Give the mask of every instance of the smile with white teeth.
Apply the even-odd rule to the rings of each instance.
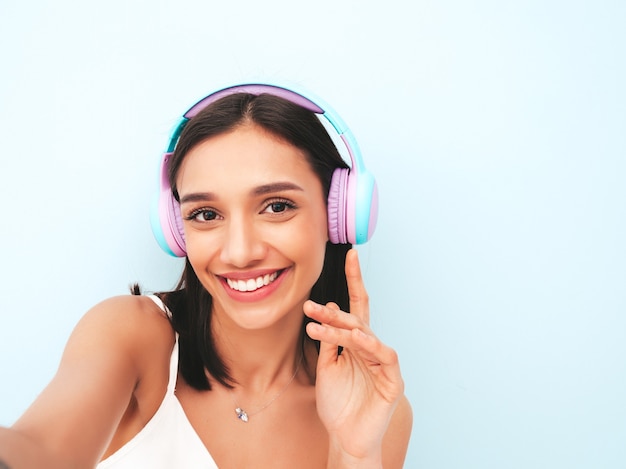
[[[273,282],[278,276],[278,272],[273,272],[273,273],[258,277],[245,280],[235,280],[226,278],[227,283],[232,289],[243,292],[251,292],[256,290]]]

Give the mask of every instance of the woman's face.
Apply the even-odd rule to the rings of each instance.
[[[327,220],[326,203],[321,183],[307,161],[304,152],[253,124],[247,124],[228,133],[213,137],[192,148],[185,157],[177,177],[177,186],[180,197],[188,258],[202,284],[214,298],[214,315],[248,329],[256,329],[270,326],[289,316],[302,316],[302,305],[322,270],[327,237]]]

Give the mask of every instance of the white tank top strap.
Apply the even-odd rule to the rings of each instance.
[[[171,354],[169,374],[169,380],[167,390],[167,394],[174,394],[175,391],[178,373],[179,351],[179,343],[178,345],[179,335],[176,331],[175,336],[175,343]],[[171,320],[171,313],[170,311],[159,297],[155,295],[148,295],[148,296]]]
[[[146,295],[167,315],[170,320],[172,316],[171,313],[164,303],[158,296],[153,294],[154,295]]]

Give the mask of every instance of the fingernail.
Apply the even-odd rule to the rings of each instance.
[[[317,333],[321,333],[323,329],[323,327],[321,324],[314,322],[310,322],[312,323],[307,324],[307,328],[309,328],[310,332]]]

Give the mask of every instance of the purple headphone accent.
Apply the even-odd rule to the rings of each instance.
[[[168,163],[173,153],[169,152],[163,155],[160,167],[160,186],[158,206],[158,223],[165,242],[166,252],[177,257],[186,257],[185,238],[182,217],[179,204],[173,196],[169,182],[168,173]],[[162,242],[155,233],[159,242],[163,248]]]
[[[328,228],[329,240],[334,244],[344,244],[348,243],[348,238],[346,224],[346,219],[340,207],[346,207],[346,195],[348,191],[344,190],[347,184],[349,170],[344,168],[338,168],[333,172],[328,197]]]
[[[312,99],[309,94],[293,91],[286,87],[269,84],[251,83],[227,87],[210,94],[198,102],[189,109],[175,128],[166,151],[161,160],[159,179],[159,196],[151,212],[151,223],[153,232],[158,243],[168,254],[183,258],[186,254],[184,229],[179,204],[173,196],[168,177],[168,163],[176,145],[180,134],[188,121],[209,105],[227,95],[235,93],[249,93],[257,95],[265,93],[278,96],[326,118],[339,134],[348,151],[351,162],[351,168],[337,168],[333,173],[327,202],[328,208],[328,232],[330,242],[336,244],[361,244],[370,239],[375,229],[378,211],[378,193],[374,177],[366,170],[356,141],[342,119],[326,104],[320,105],[322,101],[318,98]]]

